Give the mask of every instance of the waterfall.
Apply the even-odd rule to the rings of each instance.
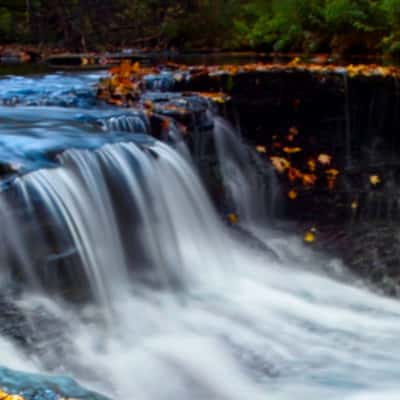
[[[23,156],[27,163],[38,154],[44,157],[51,152],[53,162],[36,164],[0,192],[0,276],[1,294],[0,339],[2,363],[14,368],[73,377],[83,384],[113,398],[133,397],[142,400],[252,400],[271,399],[350,400],[367,399],[386,400],[399,397],[400,356],[397,350],[400,333],[400,313],[397,301],[376,295],[365,288],[335,259],[314,253],[288,234],[288,229],[271,231],[269,217],[280,194],[272,172],[242,141],[238,133],[222,119],[214,118],[214,138],[223,185],[244,229],[233,229],[225,223],[213,206],[202,183],[176,126],[170,125],[170,146],[143,135],[148,123],[139,115],[99,109],[81,114],[77,109],[27,108],[20,110],[2,109],[3,122],[15,113],[15,120],[10,120],[2,151]],[[194,146],[201,157],[211,148],[208,136],[199,131]],[[20,145],[37,136],[30,132],[21,141],[14,138],[30,126],[38,136],[28,151]],[[52,389],[69,380],[61,378],[46,384]],[[57,87],[64,76],[50,78]],[[40,79],[39,92],[49,83]],[[67,397],[77,397],[68,385]],[[18,89],[26,87],[27,83],[18,81]],[[0,386],[5,372],[0,367]],[[272,257],[268,248],[273,248],[277,256]],[[80,90],[82,81],[72,82]],[[70,91],[60,87],[63,96]]]
[[[352,164],[352,140],[351,117],[350,102],[349,81],[348,72],[344,70],[343,74],[344,94],[344,108],[345,130],[345,148],[346,168],[350,168]]]
[[[400,377],[396,367],[400,360],[394,349],[400,332],[398,304],[349,285],[349,275],[344,283],[328,278],[323,271],[326,259],[304,258],[304,250],[296,247],[287,235],[284,242],[298,253],[293,261],[277,261],[262,250],[249,246],[244,237],[235,238],[220,220],[191,164],[175,150],[161,142],[108,144],[95,151],[69,150],[60,156],[60,166],[31,173],[18,179],[11,194],[1,193],[1,210],[8,232],[2,231],[2,260],[12,260],[14,265],[20,264],[26,281],[33,279],[38,285],[25,293],[17,306],[33,317],[42,309],[56,321],[63,321],[66,349],[53,348],[51,342],[43,342],[46,352],[32,362],[34,369],[45,372],[51,359],[51,371],[75,376],[82,383],[113,397],[134,395],[143,400],[194,399],[262,400],[268,392],[273,398],[287,400],[296,395],[302,398],[352,399],[367,394],[375,395],[379,400],[392,393]],[[51,280],[58,276],[61,280],[68,278],[68,289],[92,293],[93,301],[78,301],[79,308],[47,293],[50,287],[60,285]],[[5,345],[8,357],[24,358],[16,348]],[[8,212],[17,204],[22,210],[17,213]],[[310,263],[314,264],[315,272],[308,272]],[[11,258],[10,252],[21,256]]]
[[[214,135],[220,168],[227,195],[233,203],[240,220],[242,224],[248,226],[265,224],[270,216],[275,215],[275,207],[279,194],[278,183],[272,168],[268,168],[264,162],[260,162],[257,154],[242,142],[238,133],[228,122],[221,118],[215,117]]]
[[[59,157],[59,168],[39,170],[18,179],[15,184],[16,191],[11,199],[19,198],[21,215],[7,214],[6,199],[1,202],[5,222],[3,259],[11,247],[27,280],[35,286],[41,281],[43,286],[51,286],[50,281],[43,282],[44,266],[36,265],[34,271],[31,261],[39,258],[38,263],[56,264],[51,269],[58,269],[57,262],[72,259],[74,263],[75,279],[88,281],[90,291],[103,306],[110,304],[110,297],[128,281],[128,276],[139,272],[154,284],[166,287],[181,285],[204,274],[213,273],[204,264],[206,257],[217,258],[221,252],[220,247],[229,244],[222,239],[224,229],[203,188],[196,173],[186,160],[170,147],[159,142],[147,148],[131,143],[107,145],[96,151],[82,150],[69,150]],[[186,266],[194,261],[199,265],[188,270]],[[211,240],[214,244],[205,254],[204,249]],[[30,225],[34,228],[27,232],[21,228]],[[193,270],[203,272],[194,275]],[[8,211],[14,206],[9,203]],[[34,242],[35,246],[26,245]],[[53,282],[56,287],[60,282]]]
[[[149,132],[149,123],[143,114],[138,112],[136,113],[130,112],[132,113],[113,116],[103,119],[99,121],[105,131],[114,132],[126,132],[148,134]]]

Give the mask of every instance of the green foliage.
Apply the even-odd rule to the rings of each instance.
[[[364,25],[366,21],[366,17],[365,10],[356,1],[342,0],[327,0],[323,11],[326,24],[332,30],[339,29],[343,30],[360,29],[362,30]]]
[[[250,45],[256,48],[265,47],[279,51],[301,51],[305,52],[328,51],[342,51],[353,48],[358,49],[364,47],[369,52],[377,52],[383,49],[390,51],[400,48],[397,43],[400,31],[400,0],[272,0],[268,1],[255,0],[247,3],[244,8],[251,11],[251,17],[243,18],[237,25],[242,35],[246,36]]]
[[[11,34],[12,28],[12,17],[11,13],[8,9],[4,8],[0,8],[0,35],[4,37],[6,37]]]
[[[381,11],[385,14],[389,29],[388,30],[382,41],[382,47],[385,52],[394,55],[400,55],[400,1],[396,0],[383,0],[380,5]]]
[[[67,47],[73,50],[96,50],[123,46],[159,48],[173,47],[186,48],[200,48],[259,49],[271,51],[297,51],[306,52],[329,51],[359,51],[400,53],[400,0],[0,0],[0,42],[24,42],[50,44]]]

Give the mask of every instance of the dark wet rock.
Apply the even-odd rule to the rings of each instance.
[[[29,336],[32,336],[33,332],[28,320],[20,308],[15,305],[12,301],[8,300],[8,298],[15,298],[16,294],[9,291],[6,296],[2,295],[0,298],[0,333],[2,337],[6,337],[23,347],[27,348],[29,343]]]
[[[212,120],[209,115],[210,106],[207,100],[198,96],[189,94],[171,94],[167,96],[155,96],[154,94],[151,94],[143,96],[143,101],[151,100],[152,104],[152,113],[154,114],[172,119],[185,127],[187,131],[202,130],[210,129],[213,124]]]
[[[69,343],[67,335],[67,328],[64,322],[50,314],[43,308],[38,306],[33,309],[28,310],[19,305],[16,301],[19,298],[18,289],[4,291],[0,298],[0,336],[17,345],[21,352],[26,354],[26,358],[32,355],[40,356],[44,364],[50,369],[55,369],[59,367],[61,359],[65,359]]]
[[[318,225],[314,248],[326,252],[342,259],[348,268],[373,288],[377,289],[384,294],[393,297],[400,297],[400,229],[393,223],[381,221],[370,221],[366,222],[359,222],[345,225],[341,224],[336,224]]]

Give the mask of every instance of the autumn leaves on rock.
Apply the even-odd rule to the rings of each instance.
[[[108,77],[101,80],[98,87],[98,98],[118,106],[134,106],[140,99],[141,94],[146,90],[147,85],[145,77],[154,76],[167,80],[169,84],[163,87],[174,91],[182,88],[190,88],[191,84],[202,79],[224,77],[233,77],[238,74],[258,72],[283,72],[308,71],[313,74],[332,75],[347,75],[351,78],[362,77],[400,78],[400,69],[395,67],[385,67],[374,65],[350,65],[345,67],[333,65],[309,64],[303,64],[298,57],[287,64],[266,64],[262,63],[241,65],[191,66],[169,63],[154,67],[142,67],[138,62],[123,61],[120,66],[110,69]],[[228,79],[223,92],[217,91],[206,92],[188,90],[219,103],[223,103],[229,99],[229,93],[232,88],[233,82]],[[182,82],[187,82],[187,85],[182,85]]]
[[[287,135],[281,137],[275,134],[272,139],[272,143],[269,149],[265,146],[256,146],[257,151],[266,155],[277,172],[281,175],[286,177],[290,188],[288,192],[289,199],[296,200],[301,190],[306,190],[314,186],[318,182],[323,186],[332,191],[335,188],[336,180],[339,174],[339,170],[333,167],[333,157],[323,152],[319,153],[311,145],[305,150],[297,143],[300,132],[296,127],[291,127]]]
[[[51,390],[46,390],[42,393],[37,392],[33,397],[32,400],[78,400],[76,399],[63,397],[57,394]],[[5,391],[0,388],[0,400],[31,400],[17,393],[9,393]]]
[[[273,80],[275,73],[292,74],[296,72],[309,73],[325,88],[327,79],[334,77],[339,84],[343,82],[343,78],[362,80],[372,79],[397,81],[400,77],[400,69],[392,67],[384,67],[372,65],[352,65],[344,66],[313,64],[303,64],[300,59],[296,58],[286,65],[261,63],[241,65],[191,66],[168,63],[164,65],[152,67],[142,67],[137,63],[125,62],[109,71],[109,76],[101,81],[98,88],[98,97],[111,104],[122,107],[131,107],[141,110],[150,116],[161,115],[163,127],[167,130],[172,117],[178,124],[180,132],[186,136],[191,132],[182,116],[191,114],[187,100],[191,96],[222,106],[235,97],[236,77],[265,73],[267,78]],[[346,208],[351,215],[357,213],[360,207],[358,197],[343,200],[334,200],[337,194],[344,191],[343,180],[344,176],[349,173],[343,163],[326,144],[319,143],[319,135],[311,135],[299,126],[292,126],[286,132],[278,131],[266,137],[261,137],[260,143],[251,143],[261,158],[275,169],[286,194],[289,204],[303,210],[310,205],[310,199],[328,195],[336,205]],[[383,182],[380,172],[366,171],[370,190],[379,190]],[[177,101],[157,101],[148,96],[148,91],[175,93]],[[304,240],[311,244],[317,236],[313,226],[306,234]],[[304,99],[296,97],[293,101],[293,107],[300,108]],[[228,219],[231,224],[237,223],[237,216],[231,215]],[[327,206],[322,203],[315,209],[317,213]],[[247,93],[250,99],[253,93]]]
[[[21,396],[17,394],[11,394],[7,393],[4,391],[0,389],[0,400],[23,400],[25,399]]]

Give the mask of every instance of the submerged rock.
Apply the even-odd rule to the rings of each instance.
[[[389,224],[383,221],[365,221],[346,224],[319,224],[317,230],[318,234],[317,239],[314,244],[315,248],[331,254],[342,259],[347,267],[364,282],[372,288],[387,296],[394,297],[400,297],[400,266],[399,262],[400,256],[400,231],[394,223]]]

